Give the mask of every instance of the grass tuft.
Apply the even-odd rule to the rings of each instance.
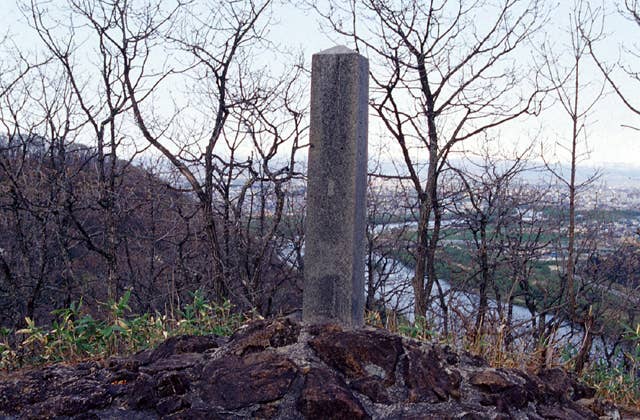
[[[138,315],[132,314],[129,305],[130,291],[126,291],[124,295],[117,300],[106,302],[107,318],[99,321],[84,311],[82,301],[52,312],[56,318],[49,327],[38,326],[29,318],[25,319],[26,327],[14,332],[6,328],[0,329],[0,369],[9,370],[63,361],[68,362],[107,357],[120,354],[131,354],[141,350],[153,347],[171,336],[187,334],[192,335],[205,335],[212,334],[227,336],[249,319],[244,315],[233,313],[231,304],[228,300],[220,304],[213,303],[205,299],[201,291],[192,292],[192,300],[181,308],[174,317],[159,313]],[[19,343],[12,347],[11,342]]]

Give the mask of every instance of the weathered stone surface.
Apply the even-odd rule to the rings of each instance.
[[[156,412],[162,416],[174,413],[184,408],[190,408],[190,402],[184,398],[179,396],[171,396],[159,400],[155,407]]]
[[[640,410],[635,409],[628,407],[624,408],[619,411],[615,405],[608,401],[594,398],[584,398],[576,401],[576,404],[581,405],[589,411],[594,413],[602,419],[615,419],[618,415],[623,419],[640,419]]]
[[[345,47],[336,47],[313,55],[312,62],[310,126],[308,163],[307,210],[305,233],[305,250],[303,302],[303,319],[308,323],[336,323],[351,327],[360,327],[364,321],[364,246],[367,176],[368,80],[368,59]]]
[[[395,371],[399,356],[403,350],[400,338],[380,330],[376,331],[366,330],[345,332],[328,327],[319,329],[317,336],[310,340],[309,344],[323,361],[348,377],[354,379],[360,379],[366,377],[376,377],[384,381],[387,386],[395,382]]]
[[[471,376],[470,381],[471,384],[484,388],[492,393],[499,392],[507,388],[515,386],[517,384],[508,379],[506,376],[499,371],[494,369],[488,369],[486,370],[480,371]]]
[[[234,333],[231,339],[231,350],[237,355],[241,355],[252,352],[263,350],[270,347],[274,348],[286,346],[297,342],[301,327],[288,318],[277,319],[270,322],[265,320],[260,320],[250,324],[240,329]]]
[[[618,412],[615,406],[593,398],[593,390],[580,384],[561,369],[545,370],[536,375],[513,369],[493,369],[479,359],[463,354],[457,355],[448,348],[401,338],[380,330],[366,329],[345,331],[340,327],[331,325],[302,327],[290,320],[278,319],[253,323],[241,329],[226,342],[216,337],[181,337],[169,340],[154,350],[127,357],[112,358],[102,362],[88,362],[71,365],[60,364],[43,368],[0,374],[0,418],[151,419],[220,419],[255,418],[296,419],[308,418],[387,419],[595,419],[602,415],[615,419]]]
[[[144,351],[138,354],[135,359],[141,364],[149,364],[159,360],[163,360],[172,355],[187,353],[202,353],[208,350],[217,348],[224,342],[223,338],[216,336],[183,336],[170,337],[156,348],[152,350]]]
[[[38,370],[26,372],[24,376],[19,375],[0,380],[0,415],[19,415],[29,418],[40,418],[54,416],[68,416],[98,408],[103,408],[110,404],[112,399],[106,385],[91,378],[90,372],[81,368],[77,373],[72,367],[62,366],[54,366]]]
[[[367,396],[375,403],[389,404],[394,401],[389,392],[385,386],[384,382],[374,377],[366,377],[361,379],[352,381],[350,383],[350,387],[355,391]]]
[[[217,413],[209,408],[190,408],[173,414],[165,417],[165,419],[178,420],[220,420],[225,418],[224,416]]]
[[[550,394],[558,397],[558,399],[575,400],[586,398],[592,398],[595,394],[595,390],[577,382],[575,378],[571,377],[567,372],[559,368],[554,368],[552,369],[545,369],[539,372],[537,376],[544,382],[549,390]]]
[[[56,398],[50,398],[39,404],[40,413],[46,416],[50,413],[56,413],[56,415],[73,415],[96,408],[100,408],[104,407],[110,403],[111,399],[104,385],[98,382],[87,379],[80,379],[69,384],[61,389],[61,394]]]
[[[538,408],[538,412],[542,417],[546,419],[570,420],[597,419],[598,417],[586,409],[578,405],[569,406],[555,405],[550,406],[542,406]]]
[[[213,361],[205,367],[203,377],[207,379],[200,393],[203,400],[209,401],[226,409],[233,409],[256,403],[265,403],[282,398],[288,390],[297,374],[297,368],[291,361],[284,357],[273,353],[265,352],[251,354],[242,358],[233,355],[228,357]]]
[[[408,345],[405,351],[405,355],[406,359],[403,363],[402,373],[408,392],[407,402],[428,402],[435,403],[448,400],[450,397],[459,398],[460,394],[459,390],[462,378],[460,374],[457,370],[445,367],[446,361],[439,358],[436,352],[432,348],[426,351],[418,346],[412,345]]]
[[[125,405],[129,408],[136,410],[153,408],[157,403],[159,398],[156,389],[157,382],[152,376],[145,374],[140,374],[133,383],[132,385],[124,384],[127,389],[126,395],[127,399]]]
[[[350,391],[342,380],[332,372],[324,369],[312,369],[306,376],[305,385],[298,402],[298,407],[300,411],[306,418],[319,419],[365,419],[370,417],[359,402]]]
[[[473,374],[469,380],[471,384],[483,390],[485,394],[480,403],[484,405],[494,405],[499,411],[508,412],[514,408],[519,409],[524,407],[535,398],[534,394],[523,385],[527,382],[516,376],[510,376],[504,371],[497,369],[487,369]]]
[[[184,395],[189,389],[190,380],[183,372],[176,372],[171,371],[160,374],[157,380],[157,392],[160,397],[164,397],[176,395]]]
[[[156,360],[148,365],[139,367],[139,371],[151,374],[171,370],[182,370],[193,367],[204,361],[204,355],[197,353],[184,353],[180,354],[176,354],[168,356],[165,358],[160,358]]]

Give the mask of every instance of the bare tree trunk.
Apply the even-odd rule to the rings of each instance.
[[[576,373],[580,374],[583,370],[585,366],[589,359],[590,354],[593,341],[593,330],[594,318],[591,313],[584,318],[586,318],[583,324],[584,330],[584,334],[583,341],[577,355],[575,356],[574,361],[574,369]]]
[[[414,315],[416,320],[425,317],[428,307],[429,301],[425,286],[425,278],[427,274],[427,259],[429,247],[428,227],[429,215],[426,209],[426,203],[421,203],[420,214],[420,219],[417,228],[417,240],[416,245],[417,247],[415,256],[416,262],[415,274],[412,282],[414,293]]]
[[[576,176],[577,154],[579,105],[579,93],[580,89],[579,80],[580,60],[578,55],[575,61],[575,78],[573,108],[571,116],[572,122],[571,168],[570,169],[570,178],[568,186],[569,190],[569,218],[566,273],[567,277],[567,293],[569,305],[569,313],[570,319],[574,320],[576,313],[576,302],[574,281],[575,269],[575,223],[576,191]]]
[[[481,329],[486,321],[485,317],[487,313],[488,305],[487,286],[488,288],[490,280],[487,245],[487,222],[485,216],[482,214],[479,228],[480,240],[479,258],[480,257],[479,266],[481,279],[479,287],[479,305],[476,320],[474,334],[476,338],[482,335]]]

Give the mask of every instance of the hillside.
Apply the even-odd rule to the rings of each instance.
[[[299,306],[301,295],[297,273],[278,259],[272,238],[248,223],[242,209],[232,212],[228,208],[231,203],[219,200],[212,218],[205,217],[192,191],[179,188],[170,169],[157,162],[153,164],[100,157],[96,149],[71,145],[62,148],[37,137],[10,141],[0,135],[0,327],[16,329],[25,326],[25,317],[42,324],[52,321],[51,311],[81,300],[96,318],[104,315],[106,302],[118,299],[127,291],[132,292],[129,304],[134,311],[153,313],[176,309],[196,290],[205,290],[208,297],[222,298],[215,293],[214,281],[218,278],[213,267],[212,245],[205,231],[205,225],[214,224],[218,235],[217,246],[223,250],[227,297],[241,310],[255,309],[264,315],[276,313],[284,308]],[[252,214],[247,219],[257,224],[260,220]]]

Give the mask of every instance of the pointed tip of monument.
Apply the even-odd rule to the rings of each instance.
[[[358,52],[347,47],[343,45],[339,45],[324,50],[317,53],[318,54],[323,55],[348,54],[358,54]]]

